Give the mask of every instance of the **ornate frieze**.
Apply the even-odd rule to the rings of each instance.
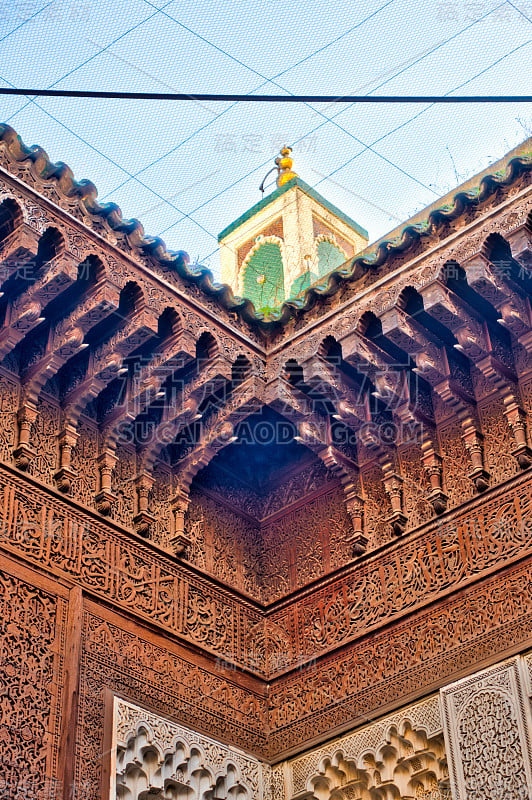
[[[273,754],[286,751],[315,736],[357,724],[389,705],[401,706],[407,698],[440,686],[460,672],[471,672],[476,665],[520,647],[525,650],[532,640],[532,575],[530,561],[504,574],[494,577],[404,621],[383,632],[376,633],[360,641],[354,647],[302,668],[297,675],[282,676],[271,688],[269,701],[271,730],[268,744]]]
[[[4,546],[43,567],[58,570],[91,591],[148,620],[238,664],[246,665],[246,626],[252,627],[262,615],[238,599],[180,568],[170,559],[136,538],[132,548],[130,534],[116,530],[36,488],[29,495],[20,480],[4,469],[0,474]],[[295,663],[312,659],[455,590],[524,556],[530,549],[532,535],[530,481],[522,477],[511,494],[498,495],[428,529],[363,564],[354,564],[345,575],[299,599],[295,598],[287,610],[272,611],[265,623],[284,627],[292,640]],[[266,666],[253,661],[252,667],[264,673]]]

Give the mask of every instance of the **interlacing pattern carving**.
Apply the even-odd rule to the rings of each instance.
[[[152,537],[155,542],[163,547],[170,548],[170,540],[173,528],[173,518],[170,500],[173,495],[174,485],[174,480],[172,472],[168,465],[160,462],[156,462],[153,472],[154,481],[150,491],[148,507],[154,518]]]
[[[390,499],[385,490],[384,486],[382,470],[378,464],[371,463],[362,467],[360,472],[362,485],[364,493],[365,532],[368,539],[368,551],[390,541],[393,537],[389,520],[392,509]]]
[[[443,483],[448,500],[449,507],[454,507],[461,504],[467,499],[474,496],[474,487],[469,475],[471,469],[464,443],[461,437],[460,423],[453,417],[440,426],[438,430],[439,439],[443,460]]]
[[[117,460],[112,470],[110,486],[98,493],[99,478],[95,464],[95,429],[88,420],[75,425],[81,409],[90,398],[101,397],[91,410],[118,416],[113,424],[119,429],[119,404],[111,391],[102,396],[123,369],[123,358],[151,333],[154,341],[158,318],[171,301],[161,286],[153,283],[155,277],[142,274],[127,260],[122,264],[105,250],[97,238],[82,245],[79,231],[59,223],[48,210],[46,230],[35,221],[39,215],[25,213],[26,196],[17,189],[14,194],[26,220],[8,234],[7,253],[20,251],[29,257],[55,221],[64,234],[68,249],[53,258],[38,280],[44,281],[48,270],[64,269],[70,275],[77,259],[98,259],[104,274],[107,268],[110,281],[105,287],[100,283],[97,290],[87,291],[88,272],[80,283],[80,303],[73,313],[80,327],[69,325],[68,318],[53,321],[53,354],[41,334],[24,341],[24,390],[46,384],[46,391],[56,390],[57,397],[41,394],[35,412],[25,399],[15,420],[10,400],[4,411],[9,444],[16,445],[19,436],[26,435],[24,426],[30,425],[27,440],[15,447],[15,464],[41,480],[91,505],[96,501],[97,510],[167,547],[169,533],[175,529],[171,504],[161,499],[171,498],[165,486],[157,487],[157,474],[153,472],[145,478],[152,483],[150,490],[140,489],[147,497],[147,506],[139,517],[136,459],[134,448],[118,446],[114,456]],[[343,501],[339,496],[332,514],[327,514],[322,524],[330,522],[334,541],[332,546],[311,535],[306,523],[300,529],[311,537],[311,547],[298,546],[280,553],[274,570],[279,590],[272,595],[261,588],[265,579],[261,574],[253,575],[253,565],[271,561],[268,556],[256,558],[255,549],[262,547],[256,533],[250,533],[249,540],[256,540],[256,546],[241,553],[243,560],[249,562],[242,577],[223,548],[216,560],[218,577],[266,602],[319,577],[331,568],[347,564],[353,556],[390,543],[395,536],[417,528],[447,507],[455,507],[485,488],[513,476],[529,462],[527,431],[521,432],[520,462],[515,456],[515,446],[504,411],[500,390],[506,375],[499,368],[483,366],[486,374],[480,372],[476,364],[480,345],[486,347],[477,322],[469,317],[468,304],[442,282],[442,270],[446,259],[439,257],[421,266],[415,282],[421,290],[429,308],[438,308],[437,319],[449,328],[449,336],[460,330],[469,331],[470,338],[479,338],[480,344],[460,346],[475,361],[473,371],[478,398],[479,430],[466,441],[463,427],[449,405],[453,390],[438,388],[433,394],[435,437],[434,446],[441,448],[441,487],[429,482],[418,448],[399,447],[397,456],[383,448],[377,458],[368,446],[368,436],[360,446],[360,463],[354,465],[360,472],[362,497],[355,499],[361,511],[354,522],[348,489]],[[357,332],[354,343],[350,333],[342,340],[352,367],[370,380],[362,394],[386,399],[386,392],[398,392],[394,362],[384,348]],[[137,310],[121,329],[116,331],[101,344],[91,348],[88,362],[79,358],[85,333],[104,319],[124,287],[135,283],[146,312]],[[293,498],[303,498],[306,491],[314,491],[317,485],[312,468],[284,479],[261,499],[263,516],[276,514]],[[283,359],[296,355],[302,362],[314,357],[327,336],[331,337],[338,327],[329,321],[320,330],[286,348]],[[189,308],[180,308],[180,316],[188,337],[184,351],[192,358],[192,340],[210,330],[206,320]],[[401,346],[406,348],[400,362],[407,364],[430,339],[430,330],[411,317],[410,324],[420,340],[413,343],[410,333],[402,332]],[[429,383],[447,367],[438,363],[441,344],[432,342],[420,362],[421,372]],[[388,287],[372,307],[372,312],[389,313],[391,302],[401,302],[402,293],[409,285],[407,276],[402,276],[395,287]],[[74,427],[71,470],[59,469],[59,444],[64,433],[62,426],[72,418]],[[229,364],[241,356],[246,348],[232,338],[232,333],[216,331],[217,346]],[[254,372],[268,380],[277,375],[283,362],[273,359],[271,370],[255,352],[247,351],[246,359]],[[465,354],[454,360],[449,376],[467,394],[470,388]],[[403,406],[401,413],[409,426],[416,414],[431,416],[431,402],[425,403],[421,395],[411,398],[411,406]],[[500,333],[493,338],[491,358],[502,362],[510,385],[512,381],[511,364]],[[205,449],[201,440],[193,446],[195,470],[207,463],[220,448],[214,441]],[[228,394],[227,414],[244,406],[247,397],[234,387]],[[361,322],[366,306],[346,312],[347,329]],[[233,486],[232,496],[237,508],[251,508],[243,491]],[[197,521],[190,512],[196,551],[193,559],[199,566],[206,556],[198,552]],[[495,394],[483,401],[482,394],[490,384],[487,375],[491,369],[496,376]],[[379,415],[358,419],[355,414],[349,423],[356,429],[360,424],[373,424]],[[179,480],[179,464],[169,464],[173,493]],[[383,474],[395,461],[400,472],[393,476],[397,490]],[[202,432],[203,441],[217,434],[217,429],[210,430],[208,420]],[[61,410],[59,400],[61,386],[66,391],[67,407]],[[501,290],[499,286],[488,290],[488,295],[497,303]],[[520,232],[515,250],[526,246],[526,234]],[[191,406],[185,411],[184,427],[195,416]],[[356,549],[349,545],[351,524],[355,526]],[[339,456],[349,458],[355,453],[338,445]],[[271,404],[280,399],[270,387],[268,397]],[[309,412],[301,402],[297,411],[303,419]],[[39,366],[46,373],[42,379],[31,371]],[[73,343],[75,357],[69,360],[68,342]],[[259,390],[256,400],[257,410],[263,403]],[[35,314],[42,312],[42,303],[36,301]],[[466,263],[466,268],[474,281],[476,273]],[[57,377],[58,370],[62,379],[57,382],[43,379]],[[73,279],[69,277],[64,286],[72,288]],[[249,385],[250,397],[255,393],[255,384]],[[437,504],[430,499],[434,492],[439,496]],[[99,376],[95,384],[91,379],[91,371]],[[486,293],[486,284],[479,284],[479,291]],[[88,458],[86,471],[78,467]],[[285,524],[296,516],[290,511]],[[6,439],[5,456],[10,457],[8,446]],[[404,400],[399,393],[393,402]],[[271,522],[278,530],[279,520]],[[186,472],[192,465],[185,463]],[[341,363],[336,373],[342,373]],[[392,515],[396,521],[392,530]],[[528,342],[521,334],[520,341]],[[351,521],[345,516],[348,509]]]
[[[401,474],[405,476],[403,483],[404,508],[407,519],[407,529],[415,529],[433,517],[434,510],[428,499],[430,488],[429,475],[423,465],[421,446],[417,444],[407,445],[399,449],[398,452]]]
[[[273,485],[268,493],[262,500],[260,516],[264,519],[291,504],[296,502],[306,495],[312,493],[332,479],[322,461],[316,460],[293,475],[284,475],[281,481]]]
[[[134,550],[126,536],[71,509],[36,488],[30,494],[7,473],[0,472],[0,492],[2,499],[2,521],[6,547],[43,567],[50,567],[74,578],[91,591],[194,642],[227,654],[238,663],[246,663],[246,648],[236,625],[237,613],[249,618],[250,610],[238,610],[235,601],[216,591],[141,544],[137,538]],[[532,503],[529,480],[522,479],[511,496],[494,498],[424,533],[423,538],[397,543],[393,551],[363,565],[356,565],[348,575],[304,598],[294,600],[292,613],[297,613],[300,641],[298,659],[313,658],[322,651],[346,642],[379,625],[401,617],[404,613],[465,585],[477,576],[522,556],[530,550]],[[284,624],[285,611],[273,613],[270,618],[274,624]]]
[[[520,470],[516,459],[511,454],[512,446],[511,431],[507,420],[504,415],[503,403],[499,399],[490,398],[490,400],[479,403],[478,407],[480,419],[484,433],[484,444],[486,461],[489,465],[491,481],[495,484],[501,483],[515,475]]]
[[[210,496],[193,492],[186,525],[191,531],[193,542],[191,550],[191,559],[206,570],[241,590],[260,597],[261,593],[261,575],[257,567],[260,562],[260,538],[258,534],[258,525],[248,518],[233,511]]]
[[[263,530],[264,552],[264,597],[270,602],[281,597],[283,592],[301,587],[312,580],[325,574],[335,567],[347,563],[350,559],[350,550],[347,541],[351,532],[349,522],[342,499],[341,489],[335,488],[307,502],[304,507],[295,508],[274,521],[265,524]]]
[[[241,634],[237,634],[235,618],[239,614],[246,618],[248,612],[239,609],[235,601],[220,591],[216,594],[205,582],[186,573],[181,567],[154,550],[143,546],[142,540],[137,539],[135,548],[131,547],[131,538],[115,532],[108,526],[80,513],[73,513],[68,506],[36,489],[30,493],[7,473],[0,473],[1,520],[5,546],[41,567],[48,567],[76,580],[87,589],[146,619],[153,621],[170,631],[178,632],[190,641],[227,654],[236,662],[246,658]]]
[[[474,512],[457,516],[451,521],[444,521],[421,537],[404,544],[397,550],[361,565],[346,579],[339,580],[309,597],[296,602],[302,631],[305,651],[310,656],[322,647],[345,641],[351,636],[371,630],[373,626],[401,615],[443,588],[457,587],[464,580],[483,571],[492,563],[500,564],[502,554],[507,556],[520,550],[519,542],[531,544],[530,523],[532,503],[528,488],[522,488],[511,499],[507,497],[487,501]]]
[[[120,524],[126,527],[132,527],[132,520],[135,509],[135,491],[134,480],[136,473],[136,457],[134,449],[129,447],[121,446],[117,448],[116,458],[117,457],[116,465],[112,474],[112,481],[111,485],[116,497],[116,505],[113,506],[113,518],[120,522]]]

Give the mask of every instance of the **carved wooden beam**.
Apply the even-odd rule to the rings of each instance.
[[[350,426],[357,428],[367,422],[369,412],[368,405],[367,388],[351,380],[341,369],[339,365],[333,364],[320,356],[313,356],[303,363],[304,383],[322,393],[335,407],[335,418],[344,421]]]
[[[136,371],[123,394],[123,401],[114,406],[107,414],[101,426],[106,429],[116,428],[127,422],[131,422],[138,416],[146,411],[155,398],[162,394],[161,389],[164,382],[173,374],[189,365],[194,361],[196,354],[196,342],[194,336],[187,331],[181,331],[164,340],[144,360]]]
[[[91,288],[84,299],[79,302],[69,315],[51,326],[45,350],[41,357],[35,356],[22,372],[23,394],[36,402],[42,387],[70,358],[88,347],[84,342],[86,334],[93,328],[117,310],[119,306],[119,291],[109,283]]]
[[[36,273],[33,265],[29,269],[29,261],[25,262],[24,268],[27,268],[27,275],[21,275],[21,279],[25,280],[27,287],[8,305],[6,318],[3,329],[0,333],[0,361],[32,330],[44,321],[43,311],[46,305],[75,283],[77,279],[77,263],[71,256],[63,253],[41,265]],[[20,265],[14,269],[23,269]]]
[[[530,299],[523,290],[522,286],[516,281],[508,262],[494,264],[484,254],[480,253],[460,264],[466,272],[468,284],[481,296],[495,308],[500,314],[499,323],[524,344],[527,349],[532,349],[532,338],[530,334],[532,327],[532,319]]]
[[[198,417],[197,410],[202,398],[219,388],[230,380],[231,368],[226,359],[218,355],[188,383],[184,387],[178,399],[174,398],[171,404],[167,404],[161,419],[151,432],[149,443],[143,446],[138,455],[139,470],[135,480],[137,488],[137,513],[133,519],[137,532],[144,536],[149,535],[154,519],[146,503],[153,478],[149,476],[161,447],[172,442],[178,432]],[[114,458],[120,434],[120,420],[112,417],[101,426],[101,447],[103,452],[108,454],[109,458]],[[109,490],[100,490],[96,498],[97,506],[101,513],[109,514],[116,499],[109,485]],[[106,469],[105,459],[101,462]]]
[[[276,378],[266,386],[264,395],[266,404],[290,421],[298,428],[301,424],[312,425],[319,437],[324,440],[325,421],[316,414],[315,402],[302,391],[283,378]]]
[[[455,345],[498,391],[504,402],[505,414],[514,442],[513,454],[523,470],[532,464],[532,451],[529,446],[524,425],[525,413],[521,407],[513,358],[507,339],[496,323],[480,322],[471,308],[445,287],[437,282],[429,288],[430,298],[449,311],[449,326],[459,342]],[[471,265],[469,273],[485,291],[487,285],[492,299],[509,313],[509,307],[515,310],[518,306],[518,295],[508,288],[501,292],[506,280],[499,280],[497,284],[488,283],[488,275],[493,281],[490,266],[478,255]],[[464,440],[474,462],[475,483],[478,489],[487,487],[487,473],[481,471],[482,438],[475,422],[463,422]],[[514,317],[514,331],[520,338],[524,329],[526,316]],[[462,421],[475,415],[462,414]],[[477,434],[472,434],[472,428],[476,428]],[[507,301],[509,291],[513,296]]]
[[[490,324],[465,301],[439,281],[435,281],[421,290],[426,312],[440,324],[445,325],[458,340],[454,347],[464,354],[470,361],[481,369],[484,360],[488,359],[492,365],[490,375],[497,369],[503,380],[508,377],[514,379],[512,353],[506,341],[504,332],[494,321]]]
[[[31,275],[36,263],[39,241],[41,237],[40,233],[25,223],[21,223],[18,227],[0,242],[0,284],[4,283],[7,279],[16,274],[23,279],[28,279]]]
[[[6,324],[0,332],[0,360],[13,350],[25,336],[40,325],[45,321],[45,317],[41,315],[41,304],[37,301],[33,301],[28,300],[22,307],[15,308],[10,305],[7,310],[7,317]]]
[[[264,405],[264,381],[256,376],[251,376],[236,387],[222,410],[212,416],[203,428],[200,440],[183,458],[176,466],[177,487],[171,502],[174,513],[174,531],[171,538],[174,555],[185,556],[188,545],[188,539],[184,527],[185,514],[188,507],[191,483],[198,472],[206,466],[219,451],[236,440],[234,435],[236,425],[248,416],[260,410]]]
[[[393,403],[400,399],[401,381],[401,372],[408,364],[400,364],[389,354],[372,341],[366,338],[355,330],[346,337],[341,340],[343,359],[364,376],[368,377],[374,385],[379,397],[387,402]]]
[[[174,392],[169,402],[165,403],[162,415],[151,431],[149,442],[140,450],[139,459],[143,471],[151,471],[161,448],[173,442],[180,431],[196,419],[201,419],[198,410],[202,400],[228,386],[231,380],[231,364],[223,355],[217,355],[204,365],[198,366],[196,374]],[[116,425],[112,422],[108,429],[110,437],[115,441],[116,433]]]
[[[431,386],[434,392],[451,408],[461,422],[462,436],[471,461],[471,469],[470,476],[479,492],[487,489],[489,475],[484,467],[482,437],[476,411],[476,404],[468,367],[446,347],[440,341],[440,346],[436,346],[430,341],[438,338],[416,318],[401,309],[396,309],[382,314],[383,324],[383,331],[399,340],[405,336],[412,339],[412,353],[414,349],[415,338],[419,337],[419,345],[425,348],[415,353],[416,365],[415,372],[423,377]],[[432,316],[441,324],[445,323],[449,330],[457,330],[464,325],[464,305],[453,298],[447,287],[439,281],[434,281],[426,290],[425,301]],[[426,443],[427,453],[434,454],[427,457],[427,464],[434,462],[433,479],[435,483],[438,477],[436,448],[431,444],[429,439]],[[434,485],[436,505],[440,506],[446,500],[439,495],[440,488]],[[424,358],[427,343],[431,345],[433,357],[428,364]],[[402,343],[407,344],[404,337]]]
[[[405,374],[404,396],[404,403],[394,408],[394,417],[399,421],[400,431],[416,438],[421,443],[423,466],[429,478],[431,489],[427,497],[437,514],[443,513],[447,507],[447,497],[443,490],[442,479],[442,463],[432,405],[432,400],[429,386],[421,379],[412,392],[412,382],[406,379]]]
[[[380,316],[383,334],[415,360],[416,364],[414,370],[432,384],[445,379],[448,375],[448,367],[443,343],[422,325],[418,322],[416,318],[400,308],[394,308],[383,312]]]
[[[256,413],[265,405],[265,382],[257,376],[251,376],[235,388],[223,408],[212,416],[202,427],[200,440],[184,457],[176,466],[179,487],[183,490],[188,490],[193,479],[199,470],[206,466],[218,452],[230,443],[236,441],[234,434],[236,425],[251,414]]]
[[[328,469],[337,476],[341,483],[345,498],[345,507],[350,519],[353,533],[346,541],[352,546],[352,552],[355,557],[365,554],[368,542],[368,538],[365,534],[364,526],[365,522],[364,515],[364,505],[365,505],[358,466],[332,445],[319,449],[317,454]]]
[[[137,512],[133,520],[136,530],[140,535],[149,536],[155,519],[149,507],[149,493],[154,481],[153,476],[150,472],[161,448],[175,439],[175,436],[198,416],[197,412],[201,399],[218,390],[231,380],[231,365],[223,356],[217,355],[201,368],[198,372],[165,407],[165,412],[153,431],[149,443],[138,452],[139,472],[135,479],[137,491]],[[184,556],[188,542],[184,532],[184,516],[189,503],[188,493],[180,491],[171,501],[174,514],[174,529],[169,532],[174,554]],[[121,420],[112,417],[102,425],[102,437],[110,453],[115,451],[117,435],[117,427]],[[170,358],[163,363],[176,365],[174,360]]]
[[[510,246],[512,256],[524,271],[521,277],[528,285],[532,280],[532,232],[527,223],[504,235]]]
[[[51,328],[46,349],[43,355],[32,362],[22,373],[22,406],[36,406],[40,392],[47,381],[74,355],[89,346],[83,343],[86,333],[119,308],[119,293],[114,286],[104,284],[93,288],[68,316],[64,318]],[[57,471],[54,476],[59,490],[65,492],[69,491],[74,473],[71,468],[71,453],[77,442],[77,417],[70,414],[68,410],[62,414],[63,419],[59,433],[59,462]]]
[[[124,320],[123,324],[105,341],[92,349],[90,355],[87,370],[83,379],[75,386],[66,392],[63,405],[69,409],[69,413],[78,418],[86,404],[100,393],[110,381],[117,377],[125,359],[128,355],[136,350],[145,342],[151,338],[157,336],[157,326],[152,313],[143,309],[134,312]]]
[[[397,536],[402,534],[406,525],[407,519],[403,509],[402,479],[398,472],[396,447],[394,442],[385,443],[378,434],[378,425],[375,425],[376,417],[371,415],[366,401],[363,408],[353,409],[352,383],[341,376],[341,371],[320,357],[315,355],[303,365],[305,383],[318,380],[326,384],[329,390],[328,396],[336,394],[336,410],[340,412],[334,416],[347,422],[355,423],[359,439],[373,454],[383,471],[385,489],[389,495],[392,507],[390,522],[392,529]],[[312,427],[307,421],[300,423],[300,430],[305,431],[304,425],[308,425],[309,429],[302,441],[320,457],[331,468],[334,463],[334,469],[340,477],[346,498],[346,508],[354,512],[353,525],[359,526],[359,515],[363,502],[360,489],[353,490],[352,470],[342,471],[339,465],[345,465],[346,457],[321,433],[318,426]],[[404,381],[404,376],[397,372],[398,379],[393,381],[394,389],[393,402],[407,412],[409,399],[399,387],[399,383]],[[357,551],[366,546],[359,537],[363,534],[356,526]],[[325,438],[325,447],[321,444]]]
[[[345,506],[351,522],[353,532],[347,541],[353,546],[353,556],[360,556],[365,552],[368,540],[364,533],[364,503],[357,464],[331,443],[329,420],[316,414],[315,405],[307,395],[283,379],[278,379],[269,383],[266,392],[267,404],[291,421],[297,426],[298,434],[295,438],[310,449],[339,480],[344,494]],[[316,361],[309,364],[305,378],[314,374],[315,367],[323,365],[327,368],[331,366],[319,357],[315,357]],[[324,372],[319,372],[321,378]]]

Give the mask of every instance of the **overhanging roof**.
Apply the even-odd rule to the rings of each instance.
[[[385,262],[406,251],[416,243],[426,241],[428,246],[433,246],[435,237],[445,238],[448,234],[448,223],[458,220],[468,214],[482,213],[482,204],[498,193],[504,193],[523,173],[532,171],[532,137],[513,149],[501,159],[427,207],[355,256],[350,262],[326,276],[323,283],[309,288],[302,298],[286,301],[268,317],[258,313],[250,299],[235,296],[228,285],[215,282],[211,270],[200,265],[190,265],[189,255],[182,251],[168,251],[163,239],[145,236],[142,224],[136,219],[124,220],[120,208],[114,203],[98,204],[96,186],[88,180],[76,181],[70,168],[62,162],[53,163],[39,146],[27,147],[11,127],[3,123],[0,127],[0,145],[8,149],[11,159],[17,162],[31,161],[31,171],[39,184],[54,185],[61,203],[69,211],[75,203],[85,215],[106,223],[111,231],[125,238],[130,248],[140,255],[150,255],[156,270],[158,263],[167,270],[171,267],[184,281],[197,285],[206,296],[213,299],[230,312],[237,314],[250,325],[261,329],[266,333],[283,327],[289,320],[302,315],[323,298],[331,297],[348,282],[353,283],[353,292],[357,291],[356,274],[373,271],[376,280],[380,277],[377,271]]]

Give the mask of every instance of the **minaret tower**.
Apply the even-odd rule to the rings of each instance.
[[[302,295],[308,286],[318,282],[366,247],[368,242],[367,232],[302,180],[293,169],[292,148],[284,146],[271,171],[277,170],[277,188],[228,226],[219,236],[222,281],[231,285],[236,295],[250,297],[258,310],[279,306],[284,300]]]

